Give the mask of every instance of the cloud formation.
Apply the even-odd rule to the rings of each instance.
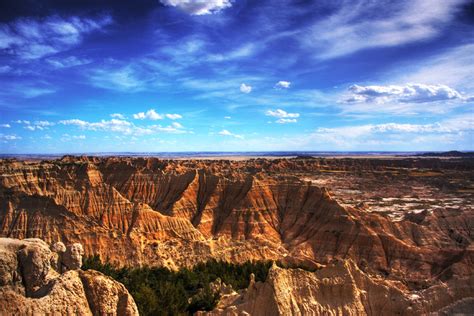
[[[177,7],[187,13],[193,15],[204,15],[218,12],[224,9],[232,6],[231,0],[160,0],[160,2],[167,6]]]
[[[83,130],[110,132],[122,133],[120,134],[139,136],[153,134],[159,132],[180,134],[189,132],[179,123],[175,122],[168,126],[155,125],[143,126],[138,126],[128,121],[120,119],[102,120],[98,122],[90,122],[79,119],[71,119],[67,120],[63,120],[59,121],[60,124],[65,125],[75,126]],[[142,112],[137,114],[141,117],[141,114],[147,115]],[[153,117],[154,114],[150,115]]]
[[[354,85],[349,88],[349,96],[343,101],[349,103],[371,102],[381,104],[390,102],[413,103],[419,103],[443,101],[454,100],[456,99],[463,100],[467,99],[463,95],[454,89],[445,85],[409,84],[404,85],[391,85],[381,86],[377,85],[367,86]]]

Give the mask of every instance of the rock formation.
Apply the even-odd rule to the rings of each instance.
[[[349,260],[371,278],[379,278],[392,283],[402,291],[433,291],[434,298],[430,303],[437,310],[473,296],[472,285],[474,255],[472,241],[474,235],[473,182],[474,159],[442,159],[424,158],[402,159],[255,159],[243,161],[163,160],[152,158],[129,158],[65,157],[59,160],[34,162],[7,160],[0,161],[0,236],[19,238],[39,237],[49,242],[63,240],[66,244],[81,243],[86,256],[96,254],[118,266],[155,265],[176,269],[213,258],[233,262],[252,260],[279,260],[288,267],[303,267],[313,270],[337,260]],[[83,254],[79,247],[65,249],[58,244],[53,266],[63,271],[77,268],[77,259]],[[388,210],[377,210],[377,202],[386,197],[379,192],[390,194],[389,198],[401,200],[401,211],[391,211],[394,202],[387,200]],[[348,203],[351,195],[340,189],[348,182],[361,185],[350,191],[372,199]],[[411,201],[426,195],[422,211],[411,209],[413,203],[403,202],[404,195],[419,189]],[[368,307],[354,296],[353,303],[357,311]],[[25,260],[35,259],[26,248],[21,256]],[[43,285],[31,283],[27,291],[35,291]],[[47,269],[41,266],[32,272],[43,275]],[[463,291],[454,291],[451,287],[464,287]],[[323,187],[324,182],[331,184],[331,189]],[[431,310],[420,306],[421,311]],[[369,191],[377,192],[372,197]]]
[[[20,240],[0,237],[0,315],[28,315],[32,314],[69,315],[138,315],[138,311],[133,299],[123,285],[100,273],[92,270],[86,271],[79,270],[82,263],[80,244],[70,245],[65,252],[63,243],[56,243],[51,250],[45,242],[39,239],[28,239]],[[66,271],[61,272],[60,266],[67,266]],[[59,255],[56,251],[60,251]]]
[[[343,261],[337,260],[314,272],[297,269],[284,269],[273,265],[265,282],[250,282],[249,288],[239,293],[235,292],[223,294],[216,309],[210,312],[200,312],[200,315],[253,315],[257,316],[264,315],[417,315],[438,312],[444,313],[457,310],[466,310],[473,307],[472,301],[467,299],[458,301],[452,297],[458,295],[467,287],[454,287],[450,293],[445,286],[432,289],[413,292],[409,292],[403,285],[370,276],[361,271],[351,260]],[[439,298],[443,297],[441,305],[448,304],[446,309],[439,311],[439,304],[431,304],[434,297]],[[472,292],[474,286],[471,280],[464,283]]]

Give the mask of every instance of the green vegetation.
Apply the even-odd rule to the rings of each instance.
[[[82,269],[86,270],[91,269],[99,271],[124,284],[135,300],[141,315],[183,315],[192,314],[199,310],[211,311],[218,303],[219,295],[211,290],[209,284],[219,278],[226,284],[230,284],[236,290],[248,287],[251,273],[255,274],[256,281],[265,281],[272,262],[248,262],[241,264],[234,264],[213,260],[198,264],[191,269],[185,268],[175,272],[165,268],[123,268],[117,269],[107,262],[102,264],[98,256],[85,258]]]

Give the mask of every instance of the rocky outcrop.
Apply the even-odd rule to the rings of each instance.
[[[69,315],[138,315],[138,311],[133,299],[123,285],[96,271],[85,271],[79,270],[82,263],[80,244],[73,244],[65,249],[64,244],[55,244],[51,250],[45,242],[39,239],[30,239],[20,240],[0,237],[0,315],[28,315],[32,314]],[[57,267],[68,267],[62,271]],[[63,253],[57,254],[58,249]]]
[[[439,311],[439,306],[431,303],[434,297],[447,296],[444,305],[451,299],[444,289],[438,288],[422,291],[410,291],[402,284],[388,281],[368,275],[359,269],[353,261],[334,261],[325,267],[313,272],[297,269],[284,269],[273,265],[265,282],[255,282],[251,280],[249,287],[239,293],[235,292],[223,294],[216,309],[210,312],[201,312],[200,315],[252,315],[256,316],[265,315],[418,315],[439,312],[443,314],[450,311],[465,310],[473,303],[470,299],[459,300]],[[452,289],[459,293],[466,289],[461,287]],[[472,283],[469,290],[472,292]]]

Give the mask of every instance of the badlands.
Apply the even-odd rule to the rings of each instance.
[[[220,300],[213,310],[197,313],[216,315],[361,315],[399,314],[404,315],[469,313],[474,311],[474,215],[472,206],[474,197],[474,158],[400,157],[315,158],[307,157],[265,159],[167,160],[152,158],[65,156],[54,160],[27,160],[5,159],[0,161],[0,237],[4,237],[1,250],[13,257],[10,270],[24,271],[20,249],[48,248],[58,242],[68,245],[80,243],[86,257],[95,256],[117,268],[162,267],[177,271],[212,259],[239,264],[249,261],[274,261],[265,281],[251,280],[247,289],[219,293]],[[15,311],[26,311],[33,306],[44,306],[37,291],[55,291],[44,289],[49,269],[42,269],[42,283],[31,290],[25,274],[15,279],[10,272],[2,281],[1,290],[24,306]],[[86,288],[104,275],[74,270],[54,276],[56,283],[72,282],[82,291],[74,304],[91,300]],[[131,314],[136,312],[135,304],[124,287],[107,279],[116,289],[113,295],[128,298],[121,308]],[[5,305],[5,295],[0,308],[5,313],[15,313]],[[11,290],[12,286],[23,287],[21,291]]]

